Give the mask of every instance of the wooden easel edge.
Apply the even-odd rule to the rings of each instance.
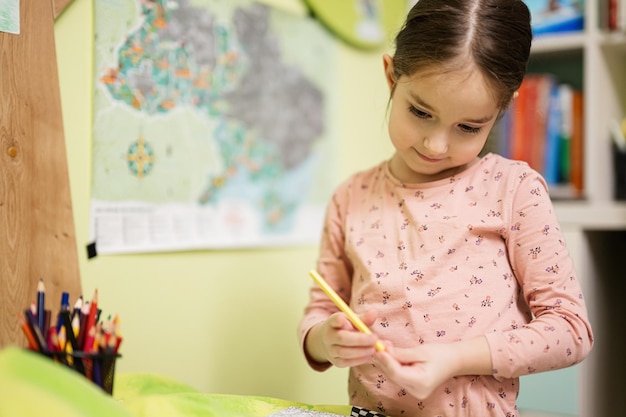
[[[56,20],[66,9],[74,0],[51,0],[53,3],[54,19]]]

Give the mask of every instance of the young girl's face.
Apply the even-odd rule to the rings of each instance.
[[[389,117],[389,135],[396,152],[392,158],[390,166],[392,172],[400,181],[408,183],[422,183],[445,178],[461,171],[475,162],[487,139],[489,132],[496,120],[499,110],[496,99],[481,73],[474,68],[465,68],[452,72],[438,72],[430,70],[424,73],[419,72],[409,77],[403,76],[396,80],[393,74],[392,58],[385,54],[384,60],[386,76],[392,95]]]

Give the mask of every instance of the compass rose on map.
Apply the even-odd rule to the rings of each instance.
[[[141,178],[150,173],[154,165],[154,153],[152,147],[144,141],[143,136],[140,135],[138,139],[129,146],[126,158],[131,173],[139,178]]]

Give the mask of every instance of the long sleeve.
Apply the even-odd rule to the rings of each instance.
[[[496,378],[514,377],[526,374],[563,368],[580,362],[586,357],[593,345],[593,338],[580,285],[544,182],[540,176],[529,170],[514,184],[508,229],[505,233],[509,259],[515,276],[521,287],[523,299],[530,309],[533,317],[531,322],[502,332],[489,334],[488,339],[492,353],[492,362]]]
[[[320,243],[320,253],[317,264],[317,271],[342,298],[349,304],[350,302],[352,272],[349,261],[344,253],[344,217],[340,208],[338,194],[346,191],[347,183],[344,183],[335,193],[327,208],[322,236]],[[317,285],[312,285],[310,292],[310,301],[305,309],[305,313],[299,324],[298,331],[301,346],[304,350],[304,342],[309,330],[316,324],[326,319],[331,315],[339,310],[323,291]],[[330,364],[319,364],[307,357],[307,361],[314,370],[322,371],[330,367]]]

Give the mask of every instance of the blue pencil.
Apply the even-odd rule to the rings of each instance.
[[[40,278],[37,289],[37,322],[39,329],[40,327],[41,332],[45,332],[45,288],[43,278]]]

